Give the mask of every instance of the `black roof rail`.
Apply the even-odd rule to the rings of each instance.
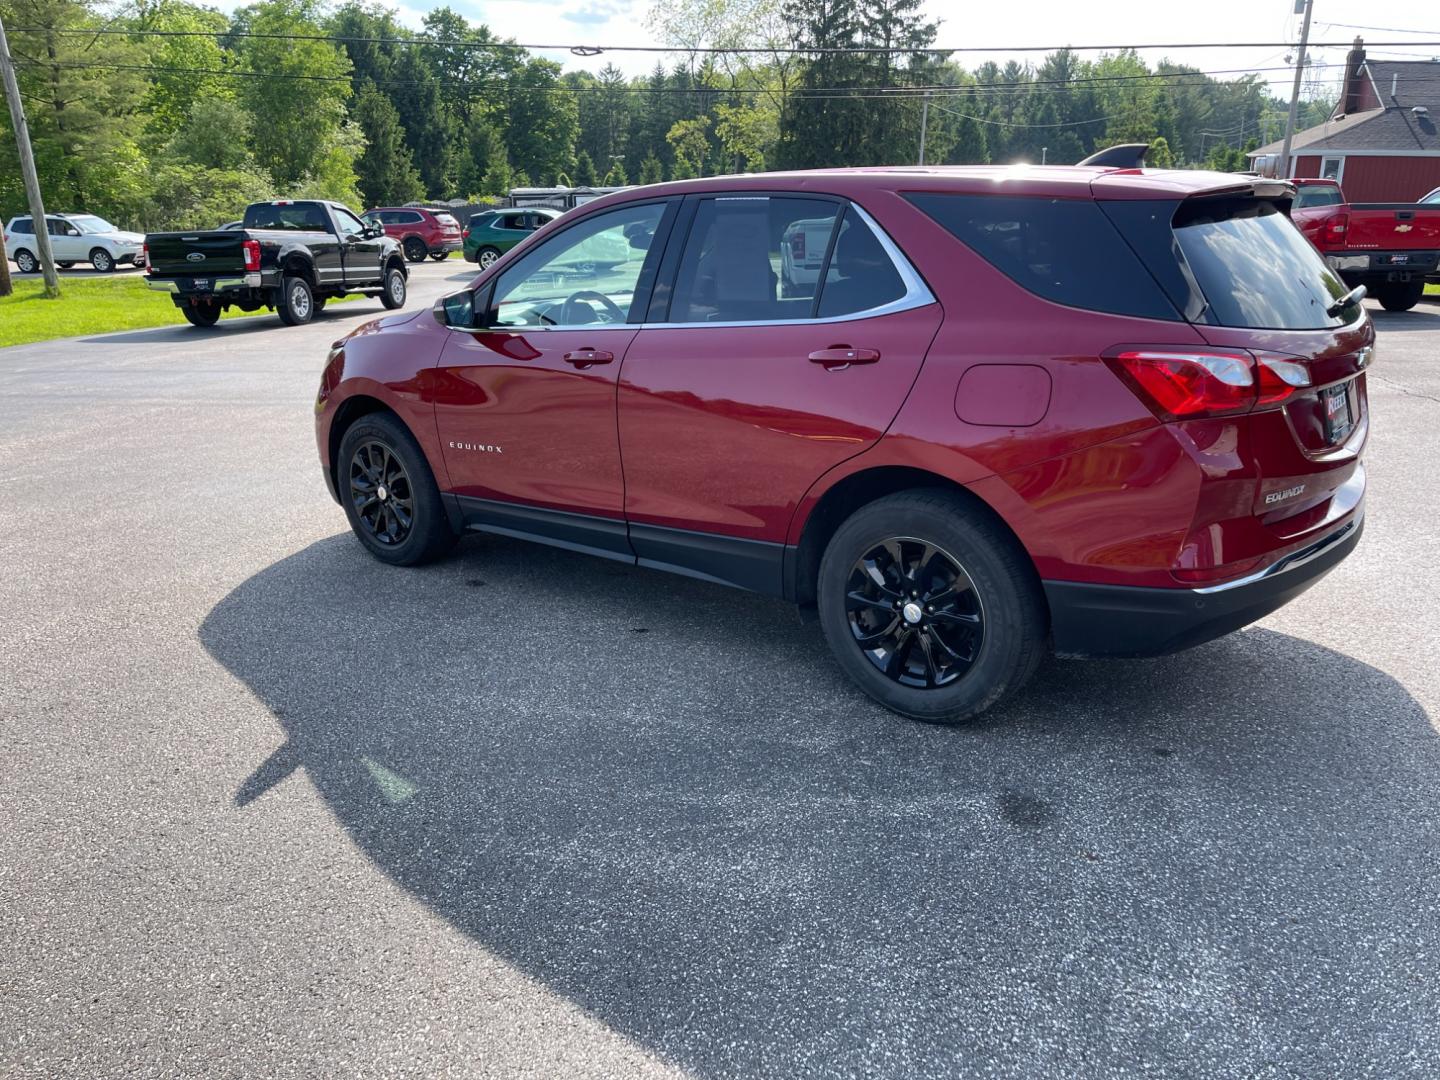
[[[1139,168],[1144,166],[1144,158],[1150,147],[1148,143],[1127,143],[1114,145],[1095,152],[1076,164],[1082,166],[1097,166],[1119,168]]]

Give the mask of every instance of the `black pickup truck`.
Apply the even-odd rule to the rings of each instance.
[[[401,247],[378,227],[367,225],[341,204],[316,200],[282,200],[249,205],[239,229],[147,234],[145,238],[149,288],[169,293],[190,323],[201,328],[215,325],[222,312],[232,307],[251,313],[263,307],[275,310],[286,325],[306,324],[327,300],[353,293],[379,296],[386,309],[397,309],[405,304],[408,273]]]

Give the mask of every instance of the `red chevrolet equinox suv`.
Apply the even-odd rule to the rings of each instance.
[[[1365,379],[1375,333],[1362,305],[1289,221],[1290,186],[1231,174],[1087,167],[867,168],[715,178],[630,189],[593,202],[545,226],[432,311],[395,315],[363,326],[332,348],[315,405],[324,478],[361,543],[381,561],[409,566],[439,556],[465,529],[499,533],[783,597],[816,616],[842,670],[876,701],[915,719],[951,723],[977,714],[1022,686],[1047,649],[1063,656],[1148,656],[1186,648],[1242,627],[1297,596],[1348,555],[1361,537],[1368,414]]]

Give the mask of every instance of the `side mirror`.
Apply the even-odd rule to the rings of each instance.
[[[443,297],[435,303],[432,312],[437,321],[443,326],[460,329],[475,329],[474,294],[467,290]]]
[[[65,233],[68,236],[79,236],[80,234],[79,230],[72,226],[67,226]]]
[[[382,226],[371,224],[366,226],[363,232],[364,239],[376,239],[384,236],[384,230]]]

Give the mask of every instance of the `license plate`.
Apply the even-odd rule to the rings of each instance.
[[[1392,255],[1391,260],[1392,264],[1408,264],[1409,260],[1409,255],[1398,254],[1396,255]]]
[[[1324,410],[1327,438],[1332,443],[1338,443],[1348,435],[1354,423],[1351,411],[1348,385],[1339,385],[1326,388],[1321,393],[1321,402]]]
[[[192,290],[197,292],[202,291],[209,291],[213,288],[211,279],[192,279]]]

